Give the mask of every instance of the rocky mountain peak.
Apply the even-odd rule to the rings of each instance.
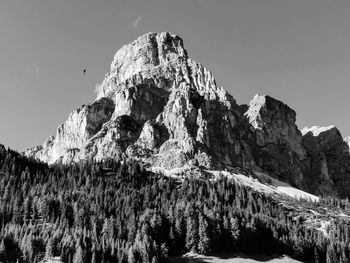
[[[166,32],[164,33],[149,33],[122,47],[116,52],[109,71],[101,83],[96,100],[73,111],[65,122],[59,126],[55,135],[50,137],[44,144],[27,150],[25,154],[51,164],[57,162],[69,163],[87,159],[100,160],[111,158],[116,159],[132,158],[138,160],[149,166],[171,169],[191,166],[220,169],[236,167],[253,172],[265,173],[317,194],[323,191],[332,192],[349,177],[350,171],[345,164],[349,158],[349,148],[335,128],[307,128],[301,133],[296,124],[296,112],[284,103],[267,95],[256,95],[248,105],[238,105],[232,96],[221,87],[217,86],[214,76],[209,70],[189,57],[182,40],[179,36]],[[333,153],[342,154],[341,164],[336,166]],[[317,180],[322,181],[321,186],[312,183]],[[350,191],[342,189],[342,195]]]
[[[301,146],[302,136],[296,124],[296,113],[287,105],[282,102],[267,95],[255,95],[249,104],[249,108],[245,114],[249,121],[256,131],[257,137],[257,143],[262,146],[272,143],[275,144],[287,144],[290,149],[300,155],[304,155],[304,148]]]
[[[43,145],[29,150],[25,153],[50,163],[58,161],[69,162],[89,158],[100,160],[106,158],[121,158],[126,155],[136,157],[151,163],[170,168],[181,166],[185,164],[199,164],[211,167],[213,155],[217,159],[223,159],[230,163],[232,158],[226,141],[233,142],[231,129],[235,126],[239,114],[235,100],[222,88],[217,86],[213,74],[201,65],[188,57],[181,38],[170,33],[147,33],[131,43],[124,46],[116,52],[110,69],[101,85],[96,101],[71,113],[67,121],[58,128],[56,135]],[[219,138],[223,138],[222,148],[217,142]],[[217,130],[211,127],[220,125]],[[211,150],[216,154],[207,154]],[[143,143],[148,141],[153,143]]]
[[[167,32],[161,33],[148,33],[141,36],[131,43],[125,45],[117,51],[111,64],[110,71],[106,76],[102,84],[98,94],[98,98],[108,96],[108,93],[114,90],[116,86],[123,85],[131,85],[137,82],[143,82],[147,79],[154,79],[154,75],[159,75],[167,68],[171,68],[176,64],[183,63],[188,59],[187,52],[184,48],[182,39],[178,36]],[[167,84],[165,80],[160,79],[158,85],[163,86]]]

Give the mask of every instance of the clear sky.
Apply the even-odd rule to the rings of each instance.
[[[122,45],[130,42],[143,33],[169,31],[180,35],[190,56],[214,72],[217,82],[229,91],[239,103],[248,103],[255,94],[268,94],[283,101],[297,112],[297,121],[299,128],[309,125],[336,125],[344,135],[350,135],[350,123],[348,119],[350,94],[350,0],[157,0],[93,0],[0,0],[0,143],[19,151],[42,143],[50,135],[54,134],[58,125],[65,121],[72,110],[95,99],[94,86],[102,81],[108,70],[114,54]],[[83,75],[84,67],[88,72]]]

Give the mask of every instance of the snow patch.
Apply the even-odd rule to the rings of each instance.
[[[241,181],[245,181],[246,185],[247,185],[256,190],[270,194],[271,193],[275,193],[281,195],[288,196],[297,199],[301,199],[309,201],[318,202],[320,198],[316,196],[301,190],[293,187],[286,183],[278,180],[267,175],[263,173],[256,173],[257,176],[262,177],[266,180],[266,178],[268,178],[269,184],[264,184],[255,179],[242,175],[234,175],[239,178],[240,178]]]
[[[179,258],[170,260],[171,263],[180,262],[187,262],[191,263],[192,262],[225,263],[256,263],[260,262],[273,263],[302,263],[285,255],[280,256],[278,255],[273,256],[259,255],[260,254],[249,255],[241,253],[236,253],[232,255],[212,256],[208,256],[189,252]]]
[[[278,186],[277,189],[282,192],[294,198],[308,200],[315,202],[317,202],[319,201],[319,197],[313,195],[296,188],[289,186],[290,187],[282,186]]]
[[[239,183],[255,190],[259,192],[262,192],[268,194],[280,194],[280,193],[276,188],[272,187],[269,185],[261,183],[258,179],[246,176],[241,174],[228,172],[226,171],[207,171],[211,173],[217,178],[221,175],[234,180]]]
[[[210,180],[215,180],[223,176],[230,179],[234,180],[240,184],[246,186],[259,192],[264,193],[270,195],[276,195],[289,198],[302,199],[308,201],[319,202],[319,197],[293,187],[286,183],[282,182],[267,175],[262,173],[256,173],[256,176],[260,178],[263,177],[265,181],[267,177],[269,184],[260,182],[257,178],[250,177],[242,174],[227,171],[211,170],[201,170],[196,167],[187,166],[189,167],[177,168],[169,170],[159,167],[150,167],[150,170],[155,173],[160,173],[166,176],[179,179],[180,180],[191,175],[197,176],[201,176],[204,174],[211,174],[212,179]]]

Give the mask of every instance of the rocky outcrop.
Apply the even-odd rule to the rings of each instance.
[[[310,161],[306,171],[308,175],[306,183],[308,186],[310,191],[317,193],[339,195],[343,197],[349,195],[350,191],[350,162],[349,147],[342,137],[338,129],[334,126],[324,127],[314,126],[312,127],[306,127],[302,129],[303,137],[303,143],[305,146]]]
[[[265,173],[299,187],[316,193],[331,192],[339,188],[348,176],[348,163],[349,148],[334,128],[326,129],[314,128],[304,131],[304,138],[296,125],[296,113],[285,104],[271,97],[256,95],[249,105],[238,105],[232,96],[216,84],[213,74],[200,64],[190,58],[179,36],[168,33],[148,33],[117,51],[110,68],[99,88],[98,94],[95,101],[72,112],[65,123],[58,128],[55,136],[50,137],[43,145],[27,150],[25,154],[49,163],[61,162],[68,163],[88,159],[99,160],[111,158],[117,159],[130,158],[136,159],[154,167],[169,169],[187,166],[197,166],[211,168],[237,167]],[[323,181],[316,185],[313,180],[321,177]],[[350,193],[350,189],[341,189],[341,194]],[[337,164],[336,159],[340,156],[341,161]]]
[[[250,130],[253,135],[249,141],[256,164],[264,171],[276,176],[280,179],[288,182],[302,188],[304,177],[304,163],[306,158],[305,151],[302,141],[302,135],[296,125],[296,113],[285,104],[269,96],[262,96],[256,95],[250,103],[247,112],[244,114],[250,124]]]
[[[296,121],[296,112],[285,104],[267,95],[263,96],[256,95],[250,103],[249,108],[245,115],[254,129],[256,134],[256,141],[259,146],[264,146],[270,144],[285,145],[300,156],[305,156],[305,151],[302,145],[302,135],[295,123]]]
[[[111,117],[115,108],[114,102],[108,98],[101,98],[91,104],[86,106],[84,105],[71,113],[65,123],[58,127],[56,136],[51,136],[43,145],[27,150],[26,155],[35,157],[45,162],[52,163],[59,161],[67,162],[79,160],[80,153],[86,142],[91,139],[94,135],[100,131],[102,127]]]

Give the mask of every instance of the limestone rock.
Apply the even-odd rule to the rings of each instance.
[[[253,134],[253,138],[250,143],[255,161],[259,167],[282,180],[287,181],[301,188],[304,178],[304,170],[305,150],[302,144],[302,135],[295,124],[296,120],[296,114],[293,110],[283,103],[269,96],[264,96],[256,95],[250,103],[248,110],[244,114],[251,126],[250,129]]]
[[[273,144],[285,144],[294,152],[302,156],[305,155],[305,151],[302,145],[302,135],[295,123],[296,121],[296,112],[290,108],[285,104],[267,95],[263,96],[256,95],[250,103],[248,111],[244,114],[248,117],[249,121],[254,128],[257,134],[257,143],[262,146],[272,143]]]
[[[50,164],[60,160],[65,162],[78,161],[80,152],[86,141],[93,137],[111,117],[115,106],[112,100],[108,98],[102,98],[86,106],[84,105],[71,113],[66,122],[58,127],[55,137],[51,136],[43,145],[32,148],[26,151],[26,155],[33,156],[41,160]]]
[[[350,162],[349,147],[342,137],[340,131],[334,126],[322,127],[314,126],[312,127],[306,127],[302,130],[303,134],[303,144],[305,145],[310,161],[310,165],[307,172],[309,176],[306,183],[310,186],[310,191],[326,194],[339,195],[343,197],[347,196],[350,192],[350,187],[349,183],[350,175]]]
[[[267,173],[301,188],[317,193],[324,191],[335,192],[338,188],[342,196],[350,194],[350,189],[340,187],[349,178],[349,147],[334,128],[311,128],[303,130],[304,137],[295,125],[296,113],[285,104],[268,96],[255,96],[249,105],[238,105],[232,96],[216,84],[213,74],[199,63],[190,58],[180,37],[169,32],[145,34],[116,52],[109,71],[101,83],[97,97],[95,101],[72,112],[64,123],[58,128],[55,136],[51,136],[44,144],[27,150],[25,154],[51,164],[57,162],[69,163],[87,159],[95,160],[132,158],[154,167],[169,169],[187,166],[200,166],[210,169],[236,167]],[[318,184],[313,183],[317,179],[323,180]]]
[[[241,114],[235,101],[223,88],[217,86],[212,73],[198,63],[189,58],[180,37],[169,33],[148,33],[129,44],[122,47],[115,55],[109,72],[102,83],[96,101],[73,112],[65,123],[58,128],[56,136],[41,146],[30,149],[25,153],[50,163],[60,161],[67,162],[88,159],[120,158],[124,157],[139,158],[143,156],[144,160],[153,164],[168,168],[180,167],[186,164],[198,164],[208,167],[222,163],[233,164],[237,161],[237,156],[242,155],[241,144],[234,131],[236,125]],[[96,103],[108,106],[102,109],[106,114],[98,113],[92,117],[88,109],[93,108]]]

